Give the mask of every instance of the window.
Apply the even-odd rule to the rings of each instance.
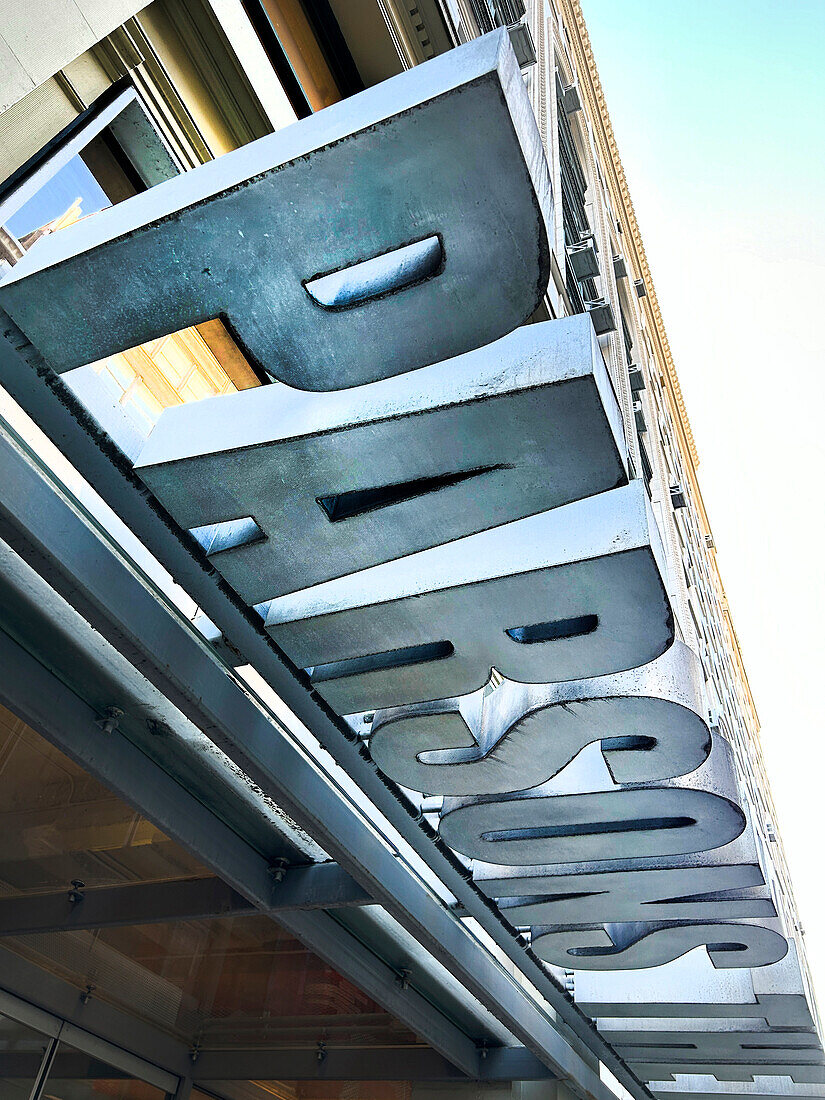
[[[0,1094],[6,1100],[30,1100],[33,1086],[40,1071],[44,1055],[50,1042],[49,1037],[15,1020],[0,1016]]]
[[[168,1094],[163,1090],[143,1080],[136,1078],[129,1072],[109,1064],[95,1055],[86,1053],[60,1042],[47,1078],[42,1100],[99,1100],[104,1097],[108,1100],[165,1100]]]
[[[571,124],[564,103],[565,92],[557,71],[556,76],[556,91],[558,114],[562,209],[565,245],[568,249],[590,237],[591,233],[585,207],[587,187],[587,181],[577,150]],[[577,279],[568,258],[566,265],[566,288],[574,313],[585,312],[585,301],[594,301],[598,296],[592,275]]]
[[[632,335],[623,310],[620,305],[620,315],[626,362],[629,367],[633,365],[633,342]]]
[[[651,491],[651,486],[654,474],[652,466],[645,446],[643,440],[639,439],[640,457],[643,475],[649,496]]]
[[[41,239],[180,173],[180,165],[153,124],[135,88],[127,78],[110,87],[96,102],[65,128],[0,187],[0,270],[12,265]],[[258,385],[265,379],[251,367],[219,318],[125,351],[70,373],[65,379],[127,454],[137,450],[165,407]]]
[[[304,4],[297,0],[243,0],[245,11],[253,24],[297,116],[302,118],[363,89],[364,85],[338,23],[328,4]]]
[[[181,168],[153,124],[133,85],[126,79],[111,86],[100,98],[66,127],[0,187],[0,269],[13,264],[40,239],[179,173]]]
[[[270,380],[251,365],[219,317],[189,328],[175,332],[68,372],[63,377],[76,396],[126,455],[134,460],[164,409],[171,406],[251,388]]]
[[[112,86],[0,187],[0,274],[43,238],[178,174],[182,170],[153,124],[134,86],[127,79]],[[126,453],[134,456],[165,407],[259,385],[265,379],[251,367],[219,318],[166,336],[72,371],[64,379]]]

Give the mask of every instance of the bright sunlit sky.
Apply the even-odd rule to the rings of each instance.
[[[822,638],[824,601],[825,362],[822,327],[825,320],[825,84],[822,55],[825,38],[825,0],[581,0],[698,447],[701,485],[711,520],[721,568],[762,725],[762,740],[821,1007],[825,1008],[825,734],[818,695],[825,682]]]

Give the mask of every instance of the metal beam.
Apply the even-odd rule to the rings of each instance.
[[[305,1048],[204,1051],[194,1059],[185,1045],[148,1024],[139,1021],[95,996],[84,1002],[77,987],[46,972],[7,949],[0,947],[0,967],[4,985],[17,996],[22,994],[70,1020],[61,1030],[66,1044],[81,1046],[80,1032],[106,1035],[107,1042],[136,1051],[145,1059],[168,1072],[179,1074],[183,1084],[270,1078],[297,1080],[467,1080],[464,1074],[435,1051],[424,1048],[329,1049],[319,1062],[317,1048]],[[138,1065],[111,1065],[105,1047],[98,1050],[58,1049],[50,1079],[123,1079],[142,1075]],[[480,1080],[551,1080],[554,1075],[524,1048],[490,1049],[480,1063]],[[0,1052],[0,1077],[34,1078],[44,1054],[36,1052]]]
[[[438,1052],[424,1048],[328,1049],[320,1062],[317,1048],[304,1048],[203,1051],[194,1059],[185,1044],[95,996],[84,1002],[77,987],[49,973],[6,948],[0,946],[0,968],[3,984],[13,997],[37,1004],[68,1021],[61,1028],[63,1040],[75,1050],[58,1052],[63,1063],[53,1071],[52,1078],[148,1076],[140,1067],[110,1053],[111,1045],[130,1050],[162,1070],[179,1075],[183,1084],[269,1078],[296,1080],[467,1080],[464,1074]],[[550,1080],[554,1075],[528,1050],[521,1048],[489,1048],[479,1060],[479,1081]],[[38,1066],[42,1056],[15,1052],[16,1063],[4,1061],[11,1053],[0,1055],[0,1079],[6,1068],[25,1077],[27,1069]],[[95,1033],[106,1038],[103,1046],[91,1038]],[[113,1068],[110,1058],[122,1064]],[[23,1060],[33,1058],[31,1065]]]
[[[65,1022],[60,1030],[60,1039],[84,1054],[101,1060],[118,1062],[124,1072],[130,1072],[163,1088],[175,1088],[175,1078],[191,1073],[191,1061],[187,1046],[165,1032],[95,996],[84,1000],[76,986],[48,972],[7,948],[0,946],[0,974],[3,989],[23,1001],[37,1006]],[[115,1048],[128,1054],[120,1058]]]
[[[100,888],[79,892],[77,900],[70,900],[70,892],[0,898],[0,937],[138,925],[163,922],[214,918],[233,915],[245,915],[257,912],[257,908],[218,878],[198,879]]]
[[[180,1078],[177,1088],[174,1093],[167,1093],[167,1100],[190,1100],[193,1083],[191,1077]]]
[[[57,1053],[59,1041],[58,1037],[54,1036],[49,1039],[41,1056],[36,1054],[32,1056],[32,1061],[28,1068],[29,1072],[19,1074],[25,1080],[30,1078],[33,1082],[29,1100],[41,1100],[45,1086],[52,1068]],[[0,1073],[3,1077],[13,1077],[19,1075],[12,1073]]]
[[[56,1052],[46,1079],[53,1084],[57,1080],[93,1080],[108,1079],[121,1080],[130,1078],[129,1074],[83,1053],[65,1050]],[[1,1052],[0,1057],[0,1081],[11,1079],[34,1080],[44,1055],[36,1052]]]
[[[150,607],[143,592],[140,615],[123,590],[126,585],[137,599],[134,575],[101,559],[102,543],[91,554],[103,568],[102,574],[65,529],[65,514],[56,541],[52,529],[48,556],[57,587],[67,587],[84,602],[91,619],[122,652],[131,652],[147,675],[184,709],[192,707],[193,686],[210,690],[215,710],[201,705],[202,728],[281,805],[530,1050],[575,1087],[601,1097],[610,1093],[599,1077],[565,1040],[540,1002],[514,981],[469,931],[387,849],[343,799],[332,798],[312,766],[288,738],[273,739],[273,725],[268,722],[265,741],[252,751],[248,727],[227,721],[227,680],[203,669],[206,654],[154,598]],[[415,822],[393,786],[386,783],[341,719],[317,695],[263,629],[263,622],[220,580],[199,548],[146,493],[123,456],[11,321],[3,317],[4,340],[0,340],[0,379],[150,551],[159,558],[305,726],[309,728],[510,960],[522,972],[568,1026],[637,1099],[652,1095],[524,945],[468,878],[464,867],[432,832]],[[31,502],[17,494],[6,516],[37,516]],[[167,618],[145,634],[148,618]],[[36,526],[47,535],[49,521],[42,516]],[[89,532],[78,541],[89,550]],[[195,677],[189,661],[201,665]]]
[[[5,947],[0,946],[0,971],[3,987],[15,997],[38,1006],[68,1022],[63,1025],[61,1034],[65,1042],[78,1050],[89,1066],[101,1063],[111,1066],[110,1058],[121,1062],[120,1073],[152,1080],[151,1074],[107,1053],[107,1048],[115,1046],[136,1054],[139,1059],[185,1080],[243,1080],[252,1078],[261,1070],[278,1067],[294,1079],[309,1079],[322,1076],[335,1080],[328,1067],[342,1070],[352,1080],[365,1080],[365,1070],[379,1072],[377,1059],[371,1065],[368,1051],[359,1048],[352,1057],[348,1052],[330,1051],[327,1069],[319,1075],[317,1050],[203,1051],[196,1058],[186,1045],[154,1026],[132,1016],[96,995],[84,1000],[76,986],[49,973]],[[449,1060],[431,1050],[417,1048],[418,1069],[438,1079],[466,1080],[466,1076]],[[522,1050],[512,1066],[526,1077],[548,1076],[548,1071],[528,1052]],[[393,1060],[386,1049],[375,1054],[383,1060],[384,1070],[392,1077]],[[496,1065],[494,1051],[490,1051],[490,1057],[478,1060],[481,1068]],[[67,1072],[82,1067],[79,1059],[66,1065]],[[363,956],[355,956],[354,963],[359,966],[369,953],[362,947]],[[87,1037],[101,1036],[106,1043],[101,1047]],[[322,919],[326,914],[318,912],[315,916]],[[171,1082],[160,1087],[174,1088]]]
[[[321,1060],[316,1049],[236,1050],[202,1053],[192,1069],[195,1084],[244,1079],[367,1081],[447,1081],[464,1079],[450,1063],[431,1049],[412,1048],[388,1048],[326,1049]],[[522,1048],[504,1048],[489,1052],[482,1063],[480,1079],[485,1081],[512,1080],[553,1080],[554,1074]]]
[[[467,1079],[452,1064],[430,1049],[412,1048],[377,1048],[327,1049],[320,1058],[316,1049],[228,1050],[201,1053],[192,1064],[190,1087],[228,1081],[258,1080],[343,1081],[446,1081]],[[130,1079],[131,1074],[91,1055],[63,1048],[54,1057],[48,1080],[71,1080]],[[518,1080],[553,1080],[553,1074],[520,1048],[506,1048],[492,1053],[481,1079],[485,1081]],[[34,1079],[44,1058],[42,1052],[0,1052],[0,1080],[9,1078]]]
[[[384,1049],[330,1049],[319,1062],[317,1048],[304,1048],[203,1051],[194,1060],[186,1045],[96,998],[83,1001],[77,988],[0,946],[0,969],[11,994],[15,1007],[3,1006],[14,1018],[29,1019],[30,1001],[18,999],[20,992],[75,1022],[59,1024],[54,1016],[55,1027],[71,1050],[61,1049],[51,1079],[148,1078],[155,1076],[145,1064],[148,1059],[161,1069],[180,1075],[179,1090],[191,1089],[193,1080],[202,1088],[221,1081],[271,1077],[299,1080],[466,1080],[465,1076],[437,1052],[419,1047]],[[480,1081],[551,1080],[554,1075],[524,1048],[490,1048],[480,1060]],[[5,1052],[0,1055],[0,1077],[33,1077],[43,1055],[37,1052]],[[113,1050],[115,1043],[140,1052],[144,1065],[139,1065],[138,1059]],[[104,1043],[94,1038],[94,1030],[109,1036]],[[44,1028],[43,1021],[31,1019]]]
[[[0,685],[0,697],[18,716],[60,748],[194,854],[238,891],[242,890],[264,912],[272,911],[277,893],[293,872],[288,871],[282,884],[275,883],[268,869],[245,880],[244,870],[257,870],[247,852],[244,866],[230,862],[234,851],[211,847],[212,839],[220,840],[222,835],[204,807],[195,802],[200,811],[192,820],[191,796],[116,730],[104,734],[97,723],[97,713],[5,633],[0,630],[0,666],[5,674]],[[478,1074],[479,1054],[475,1043],[414,988],[402,988],[397,970],[388,965],[322,909],[278,913],[273,917],[336,970],[471,1077]],[[132,1047],[127,1028],[120,1040],[103,1031],[104,1038],[150,1056],[154,1047]],[[7,985],[7,969],[0,965],[0,985],[19,996],[27,997],[26,989]],[[37,1000],[41,1007],[62,1016],[66,1014],[59,1004]]]
[[[564,1039],[540,1004],[529,995],[404,861],[400,860],[353,803],[339,796],[309,758],[223,670],[205,644],[170,615],[157,596],[128,569],[7,436],[0,435],[0,481],[5,486],[0,508],[0,536],[33,561],[45,590],[31,597],[27,622],[42,621],[46,593],[44,581],[64,589],[101,634],[124,647],[142,672],[230,757],[446,967],[539,1058],[598,1097],[608,1093],[599,1078]],[[8,672],[0,692],[17,713],[177,840],[180,827],[176,799],[171,793],[159,800],[152,769],[177,791],[182,789],[117,730],[102,732],[95,712],[6,636],[0,635],[0,652]],[[479,1075],[479,1035],[470,1039],[411,983],[399,984],[398,973],[323,911],[280,913],[278,922],[468,1075]],[[186,847],[259,908],[268,911],[276,898],[271,875],[248,884],[231,862],[220,861],[186,821]]]
[[[0,937],[30,934],[213,918],[257,913],[261,910],[218,877],[139,883],[76,891],[1,898],[0,903]],[[292,868],[278,889],[275,903],[266,911],[271,914],[283,911],[339,907],[367,904],[370,897],[336,864]]]

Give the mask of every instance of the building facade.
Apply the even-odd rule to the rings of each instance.
[[[181,0],[35,3],[3,14],[0,194],[0,803],[4,823],[0,869],[0,1095],[15,1098],[377,1100],[459,1094],[588,1098],[825,1096],[825,1064],[803,938],[759,746],[759,723],[715,555],[690,424],[578,0]]]

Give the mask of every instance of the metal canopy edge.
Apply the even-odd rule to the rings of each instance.
[[[344,722],[306,684],[306,680],[266,633],[262,622],[219,578],[196,542],[178,527],[145,490],[126,459],[7,315],[3,315],[0,348],[0,381],[121,518],[219,626],[302,723],[306,725],[451,892],[567,1024],[636,1099],[652,1095],[521,941],[469,878],[463,865],[399,797],[394,785],[387,784]],[[478,944],[467,937],[464,942],[473,960],[456,971],[457,961],[438,934],[432,916],[440,927],[447,914],[418,891],[428,915],[414,922],[407,907],[398,917],[445,966],[464,976],[473,994],[514,1031],[515,1035],[580,1092],[613,1096],[594,1071],[573,1051],[530,995],[508,979],[506,992],[500,988],[504,973],[492,987],[484,978],[493,960],[487,955],[479,969]],[[368,888],[386,896],[387,882],[370,880]],[[398,912],[397,896],[389,896],[387,908]],[[504,991],[507,1010],[495,998]],[[120,604],[120,612],[131,612],[133,608]]]

